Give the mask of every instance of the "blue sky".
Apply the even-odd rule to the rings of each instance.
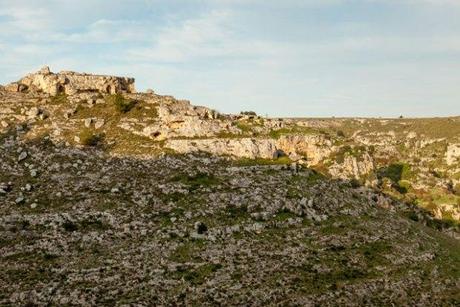
[[[209,106],[223,112],[238,112],[242,110],[253,110],[263,115],[312,117],[321,116],[355,116],[392,117],[400,115],[421,117],[432,116],[460,115],[460,0],[203,0],[199,1],[159,0],[44,0],[0,0],[0,84],[5,84],[48,64],[53,71],[67,70],[133,76],[140,91],[150,88],[161,94],[169,94],[196,104]]]

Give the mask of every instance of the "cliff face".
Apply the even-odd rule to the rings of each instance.
[[[134,82],[134,78],[95,75],[64,71],[56,74],[51,72],[49,67],[45,67],[37,72],[28,75],[17,82],[7,85],[7,90],[18,92],[26,91],[30,88],[52,95],[63,94],[73,95],[82,92],[98,92],[110,94],[123,93],[131,93],[135,92]]]

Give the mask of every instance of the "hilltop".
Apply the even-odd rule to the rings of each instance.
[[[45,68],[0,89],[0,221],[1,241],[0,304],[107,304],[289,305],[416,305],[456,305],[460,299],[460,249],[458,223],[460,219],[460,118],[406,119],[303,119],[263,118],[249,111],[237,115],[225,114],[149,90],[145,93],[136,93],[133,78],[63,72],[55,74]]]

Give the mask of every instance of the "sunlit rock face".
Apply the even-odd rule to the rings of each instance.
[[[58,73],[54,73],[46,66],[37,72],[28,75],[16,82],[7,85],[6,90],[14,92],[21,92],[29,90],[40,91],[54,96],[61,93],[71,95],[82,92],[96,92],[109,94],[124,93],[135,93],[134,78],[100,75],[96,75],[67,71],[63,71]]]
[[[460,157],[460,144],[451,144],[447,147],[446,156],[446,161],[448,165],[453,165],[458,162],[458,161]]]

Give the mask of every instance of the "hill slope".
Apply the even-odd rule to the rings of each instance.
[[[455,224],[437,219],[409,197],[418,197],[412,185],[430,180],[424,163],[440,162],[440,168],[447,167],[446,176],[457,167],[454,152],[451,160],[432,155],[433,146],[416,167],[387,163],[378,168],[380,155],[397,147],[408,133],[404,127],[413,121],[341,120],[268,120],[252,116],[220,115],[214,111],[168,97],[151,94],[121,94],[83,93],[53,96],[28,88],[22,92],[0,91],[0,258],[0,305],[36,304],[41,305],[90,304],[197,305],[458,305],[460,301],[460,245]],[[442,186],[444,179],[439,175],[435,184],[444,197],[455,203],[455,193]],[[454,118],[412,123],[419,129],[452,120],[452,129],[458,126]],[[439,136],[418,137],[404,148],[426,148],[425,140]],[[457,136],[442,132],[444,139],[433,143],[451,142]],[[363,145],[372,135],[376,137],[371,143],[386,142],[379,145]],[[403,159],[414,157],[412,152],[403,157],[400,151],[392,153]],[[412,184],[404,194],[401,189],[407,180]],[[382,137],[388,129],[394,131],[386,140]],[[360,170],[369,170],[375,177],[364,174]],[[219,156],[198,152],[204,149]]]

